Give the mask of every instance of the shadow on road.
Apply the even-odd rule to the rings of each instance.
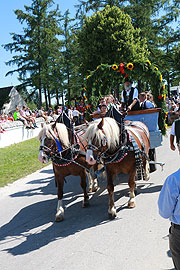
[[[0,239],[3,245],[10,246],[9,248],[1,249],[13,255],[22,255],[38,249],[58,239],[64,238],[87,229],[109,222],[116,222],[117,218],[113,221],[109,221],[107,216],[108,202],[108,196],[106,191],[106,180],[100,182],[100,190],[93,194],[90,200],[90,207],[86,208],[81,207],[83,196],[80,186],[80,181],[79,177],[74,177],[72,176],[67,178],[67,183],[64,188],[64,206],[68,206],[65,210],[65,220],[60,223],[55,223],[54,219],[56,211],[57,199],[50,199],[34,203],[23,208],[6,224],[0,228]],[[48,184],[38,188],[12,194],[12,197],[33,196],[40,193],[47,194],[56,194],[56,190],[54,181],[52,181],[53,177],[49,177],[44,179],[36,179],[30,182],[32,184]],[[129,189],[127,185],[127,176],[121,177],[120,182],[124,183],[121,190],[115,192],[115,202],[123,197],[128,197]],[[144,193],[157,192],[160,190],[160,186],[154,186],[150,183],[146,189],[147,183],[146,183],[139,186],[138,190],[138,194]],[[117,212],[121,211],[127,208],[127,203],[124,203],[118,207]],[[81,197],[81,201],[77,200]],[[117,185],[117,178],[115,182]]]

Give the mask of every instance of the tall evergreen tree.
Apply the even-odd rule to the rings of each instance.
[[[24,34],[18,34],[12,33],[11,35],[14,42],[4,45],[4,49],[17,53],[7,64],[12,65],[16,64],[17,68],[13,70],[8,72],[7,75],[18,71],[19,79],[24,85],[35,87],[38,90],[39,94],[39,107],[42,103],[42,89],[47,86],[45,80],[47,77],[47,70],[50,53],[54,48],[54,44],[57,44],[57,40],[56,35],[59,35],[58,22],[56,18],[58,10],[49,13],[48,9],[53,6],[53,0],[32,0],[31,6],[25,6],[25,12],[21,10],[14,10],[17,18],[21,24],[26,23],[26,25],[23,29]]]

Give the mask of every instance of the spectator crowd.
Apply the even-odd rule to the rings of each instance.
[[[32,110],[24,104],[20,109],[17,105],[15,112],[10,112],[7,114],[1,112],[0,119],[0,133],[4,133],[8,127],[14,126],[14,121],[21,121],[26,129],[33,129],[37,128],[37,118],[43,118],[46,123],[47,124],[55,121],[64,110],[71,120],[73,120],[75,125],[83,124],[85,120],[85,114],[87,113],[87,109],[80,104],[76,104],[76,106],[55,106],[54,111],[52,107],[50,107],[45,111],[43,107],[39,109]],[[123,110],[122,103],[118,99],[113,97],[114,96],[110,94],[100,98],[97,104],[97,106],[94,112],[89,112],[91,109],[88,111],[90,118],[94,119],[105,116],[108,110],[111,106],[115,106],[119,110]],[[178,113],[180,101],[180,95],[173,95],[169,97],[171,98],[165,97],[167,109],[167,124],[172,124],[174,120],[178,118],[179,114]],[[148,92],[144,92],[139,94],[138,99],[139,109],[144,109],[153,108],[157,106],[154,102],[152,94]]]

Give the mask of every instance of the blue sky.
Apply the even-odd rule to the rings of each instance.
[[[10,61],[13,55],[10,52],[5,50],[2,46],[2,44],[6,44],[12,42],[12,41],[11,37],[9,33],[22,33],[23,25],[22,26],[16,18],[16,16],[13,11],[17,9],[24,10],[24,5],[30,6],[32,2],[31,0],[1,0],[0,17],[0,26],[1,24],[0,31],[0,88],[13,85],[13,86],[19,84],[19,81],[17,80],[18,74],[14,72],[13,76],[9,75],[5,78],[5,74],[14,67],[6,66],[5,62]],[[75,12],[75,10],[74,5],[78,4],[78,0],[54,0],[55,4],[59,4],[59,6],[60,10],[63,14],[68,8],[70,12],[72,17],[74,16]]]

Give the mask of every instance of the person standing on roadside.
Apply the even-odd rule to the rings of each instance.
[[[178,109],[179,119],[178,119],[173,122],[170,134],[170,146],[171,150],[175,151],[176,148],[174,144],[174,139],[176,136],[176,140],[178,151],[179,149],[179,155],[180,153],[180,106]]]
[[[170,220],[171,221],[171,225],[169,231],[169,245],[174,265],[176,270],[180,270],[180,169],[167,177],[161,190],[158,201],[159,213],[162,217]]]

